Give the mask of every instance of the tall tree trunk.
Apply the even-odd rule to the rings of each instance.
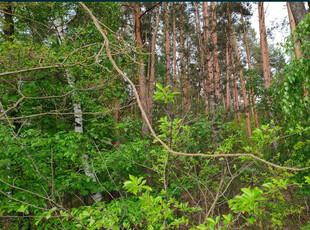
[[[11,41],[13,40],[12,36],[14,33],[14,23],[12,14],[13,14],[12,2],[8,2],[3,4],[5,5],[4,10],[6,13],[4,15],[4,19],[3,32],[5,36],[5,40],[7,41]]]
[[[304,2],[288,2],[288,3],[290,6],[291,11],[296,25],[297,26],[302,19],[304,19],[307,13],[307,12],[305,8]]]
[[[144,59],[142,55],[140,58],[140,63],[138,66],[138,77],[139,91],[139,95],[143,109],[147,112],[148,111],[147,102],[146,84],[145,71]],[[139,3],[138,2],[134,2],[132,6],[133,6],[134,13],[135,31],[135,37],[137,45],[139,51],[142,52],[143,48],[143,44],[141,34],[141,8]],[[142,119],[143,124],[142,125],[142,133],[146,135],[149,131],[146,121]]]
[[[170,41],[169,30],[169,26],[168,7],[168,2],[165,2],[164,5],[164,9],[165,27],[165,45],[166,71],[166,83],[171,89],[172,87],[172,83],[170,65]],[[169,115],[171,111],[171,105],[169,101],[167,105],[167,111]],[[158,18],[159,20],[159,17]]]
[[[271,76],[270,69],[269,56],[267,39],[266,35],[265,22],[264,9],[263,2],[258,2],[259,22],[260,35],[261,47],[263,66],[263,73],[264,77],[265,87],[267,90],[270,86]],[[270,109],[271,98],[267,96],[267,104],[268,114],[271,119],[274,119],[274,115]],[[278,148],[278,143],[279,142],[275,141],[271,144],[275,150]]]
[[[152,37],[151,46],[151,57],[150,76],[149,86],[148,105],[148,113],[149,119],[152,125],[152,120],[153,116],[152,112],[153,102],[154,101],[153,96],[154,92],[155,76],[155,48],[157,35],[158,31],[159,21],[159,7],[157,6],[156,12],[155,27],[154,32]]]
[[[82,110],[80,101],[75,99],[76,95],[74,91],[72,94],[73,98],[74,119],[75,127],[75,132],[78,133],[83,134],[83,123]],[[89,157],[87,153],[83,153],[82,158],[83,165],[85,174],[87,177],[92,178],[93,182],[97,182],[96,176],[95,175],[92,171],[92,167],[89,165],[88,161]],[[65,38],[65,34],[63,29],[62,20],[61,18],[56,18],[53,22],[57,30],[59,37],[59,43],[62,44],[62,43]],[[68,69],[65,69],[66,76],[67,80],[69,86],[74,89],[75,87],[74,78]],[[99,191],[91,196],[95,202],[98,202],[102,200],[102,195]]]
[[[219,73],[216,68],[217,68],[216,62],[217,54],[217,47],[215,49],[214,46],[217,46],[217,36],[216,32],[214,31],[216,23],[215,4],[211,13],[211,32],[209,28],[210,24],[208,9],[208,3],[203,1],[203,18],[204,36],[206,55],[206,61],[208,72],[207,70],[208,75],[206,83],[207,83],[208,91],[206,90],[206,94],[208,92],[208,99],[210,111],[215,111],[215,106],[218,102],[215,98],[216,90],[220,91],[219,88],[216,89],[215,79],[217,74]],[[211,126],[212,140],[215,150],[218,146],[218,136],[215,123],[216,118],[216,114],[213,112],[211,116]],[[210,49],[210,44],[212,44],[211,47],[214,49]],[[212,42],[211,40],[212,37]],[[213,56],[213,61],[212,59]]]
[[[231,102],[230,85],[230,72],[231,74],[230,65],[230,60],[229,49],[230,41],[229,43],[230,38],[230,34],[231,33],[227,32],[226,37],[227,41],[226,42],[226,46],[225,50],[226,54],[226,108],[229,112],[231,109]]]
[[[295,30],[298,23],[304,18],[306,14],[304,4],[301,2],[287,2],[287,6],[289,19],[291,32]],[[296,35],[293,39],[297,42],[294,45],[294,50],[295,58],[297,59],[303,56],[302,55],[302,54],[300,41],[296,39]],[[302,87],[304,91],[304,97],[308,96],[309,93],[304,83],[302,86]],[[294,18],[291,7],[294,6],[295,10],[299,9],[296,13],[295,11],[295,16]],[[298,20],[299,20],[299,22],[295,21]]]
[[[184,43],[184,33],[183,29],[184,17],[182,12],[183,12],[184,3],[181,3],[180,7],[181,9],[180,21],[179,25],[180,35],[180,51],[181,71],[181,87],[183,91],[182,100],[182,105],[183,113],[187,113],[188,112],[190,108],[189,97],[189,91],[190,87],[188,79],[188,77],[186,74],[186,67],[184,51],[185,46]]]
[[[259,20],[260,37],[261,47],[262,56],[263,66],[263,72],[265,88],[269,88],[270,86],[271,77],[270,70],[269,58],[268,47],[267,39],[266,35],[265,22],[264,9],[263,2],[258,2]]]
[[[295,30],[296,30],[296,23],[293,16],[290,5],[292,5],[288,2],[287,1],[287,5],[289,20],[291,32]],[[302,53],[300,48],[300,44],[299,41],[297,45],[296,43],[294,47],[295,58],[297,59],[302,56]]]
[[[206,55],[205,59],[206,63],[205,62],[207,75],[207,76],[205,80],[204,78],[205,107],[206,114],[208,112],[208,108],[207,104],[212,112],[214,109],[214,97],[213,76],[213,70],[212,66],[211,53],[209,48],[210,40],[209,19],[208,7],[208,3],[203,1],[202,5],[203,11],[203,28],[204,42],[205,46],[204,47]]]
[[[207,96],[206,77],[207,77],[205,73],[206,73],[205,62],[204,57],[205,59],[205,54],[203,46],[202,38],[201,33],[201,27],[200,14],[199,9],[200,3],[196,3],[196,27],[198,39],[198,43],[200,59],[200,66],[199,79],[199,83],[202,82],[203,82],[204,103],[205,106],[204,109],[206,113],[208,112],[207,101]],[[199,88],[199,92],[198,96],[200,96],[200,86]]]
[[[233,72],[233,92],[234,104],[234,108],[236,115],[237,120],[239,125],[240,125],[240,121],[239,104],[239,99],[237,83],[236,76],[236,70],[234,62],[234,58],[232,50],[231,41],[231,37],[229,40],[229,51],[231,59],[231,65]]]
[[[165,46],[166,64],[166,76],[167,86],[171,86],[171,82],[170,65],[170,42],[169,29],[169,25],[168,8],[168,2],[165,2],[164,5],[165,23]],[[159,16],[158,18],[158,23],[159,21]]]
[[[176,90],[176,86],[175,86],[177,82],[177,68],[176,51],[176,15],[175,8],[175,4],[173,1],[173,11],[172,16],[173,28],[173,89]]]
[[[241,18],[241,22],[243,26],[243,34],[246,51],[247,60],[248,66],[249,71],[253,70],[252,69],[251,64],[251,58],[248,44],[246,28],[245,23],[243,17],[242,6],[240,2],[240,10]],[[250,86],[249,93],[249,103],[251,107],[251,112],[253,117],[254,117],[256,128],[259,128],[258,117],[256,112],[255,99],[254,91]],[[252,78],[252,77],[250,71],[249,79],[250,83]]]
[[[244,103],[245,115],[246,121],[247,133],[248,137],[251,137],[251,129],[250,118],[248,102],[245,84],[243,77],[243,71],[241,65],[239,51],[238,49],[236,36],[234,26],[233,27],[230,11],[228,6],[227,8],[227,13],[230,27],[233,39],[234,48],[236,56],[236,61],[239,68],[239,73],[240,81],[242,92],[243,99]]]
[[[214,83],[214,87],[215,103],[216,105],[219,103],[220,99],[220,76],[219,71],[218,52],[218,45],[216,27],[217,23],[216,19],[215,2],[211,2],[211,16],[212,32],[213,52],[213,69]]]

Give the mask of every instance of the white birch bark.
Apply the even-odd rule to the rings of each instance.
[[[82,110],[80,101],[75,99],[76,97],[75,92],[74,91],[72,95],[73,97],[74,118],[75,126],[75,132],[82,134],[83,134],[83,123]],[[96,176],[95,175],[92,171],[92,169],[88,162],[89,157],[85,152],[82,157],[83,167],[86,176],[92,178],[93,182],[97,182]],[[53,22],[57,30],[59,43],[62,44],[62,42],[65,38],[65,34],[64,32],[61,18],[56,18]],[[74,79],[70,72],[66,69],[65,70],[67,81],[70,87],[74,89],[75,87]],[[92,195],[91,196],[95,202],[98,202],[102,200],[102,194],[99,192]]]

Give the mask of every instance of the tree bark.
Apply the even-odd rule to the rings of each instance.
[[[164,3],[165,23],[165,42],[166,48],[165,46],[166,64],[166,76],[167,86],[170,86],[171,88],[171,83],[170,66],[170,44],[169,27],[168,9],[168,2],[166,2]],[[159,23],[159,13],[158,15],[158,21]],[[158,23],[157,25],[158,28]],[[156,22],[157,24],[157,21]]]
[[[209,49],[210,38],[209,21],[208,5],[207,1],[202,3],[203,13],[203,24],[204,46],[206,58],[205,57],[206,63],[205,62],[206,68],[207,76],[204,80],[205,106],[205,110],[207,114],[208,110],[208,106],[212,112],[214,109],[214,97],[213,76],[213,70],[212,66],[213,66],[211,58],[211,52]]]
[[[243,34],[246,51],[247,60],[248,66],[248,70],[250,71],[249,80],[251,83],[251,77],[252,79],[251,72],[252,69],[251,64],[251,58],[248,44],[247,35],[245,24],[243,17],[242,6],[240,2],[240,10],[241,18],[241,22],[243,26]],[[249,102],[251,109],[252,116],[254,117],[256,128],[259,128],[258,115],[257,117],[255,102],[255,98],[254,91],[250,86],[249,93]]]
[[[164,9],[165,27],[165,46],[166,72],[166,82],[167,86],[172,89],[173,88],[171,76],[170,59],[170,43],[169,26],[168,7],[168,2],[165,2],[164,5]],[[171,104],[169,101],[167,104],[167,112],[170,116],[171,108]],[[159,20],[159,17],[158,18]]]
[[[263,71],[264,77],[265,87],[267,90],[270,86],[271,76],[270,69],[269,56],[267,39],[266,35],[265,22],[264,9],[263,2],[258,2],[259,20],[260,37],[263,66]],[[274,115],[270,109],[271,98],[267,96],[267,102],[268,114],[271,119],[274,119]],[[279,142],[275,141],[272,144],[273,148],[276,149],[278,148],[278,143]]]
[[[3,32],[5,36],[5,40],[8,41],[12,41],[13,39],[12,37],[14,33],[14,26],[13,15],[12,17],[13,11],[12,2],[3,3],[5,4],[4,12],[8,12],[4,14],[4,21]]]
[[[230,72],[231,74],[230,65],[229,47],[230,43],[229,42],[230,38],[230,34],[231,33],[227,32],[226,37],[227,41],[226,42],[226,46],[225,50],[226,56],[226,108],[229,112],[231,109],[231,102],[230,85]]]
[[[215,2],[211,2],[211,16],[212,32],[213,52],[213,69],[214,83],[214,87],[215,103],[216,105],[219,103],[220,99],[220,78],[219,71],[218,52],[218,45],[216,27],[216,23],[217,25],[216,19]]]
[[[147,113],[149,117],[149,119],[152,125],[152,120],[153,116],[152,112],[153,102],[154,101],[153,96],[154,92],[155,76],[155,48],[157,35],[158,31],[159,21],[159,6],[157,6],[156,12],[155,27],[154,32],[152,37],[151,46],[151,57],[150,76],[149,86],[148,105],[148,109]]]
[[[259,20],[260,37],[261,47],[262,56],[263,66],[263,72],[265,88],[269,88],[270,86],[271,76],[270,71],[269,56],[267,39],[266,35],[265,22],[264,9],[263,2],[258,2]]]
[[[140,59],[140,63],[138,66],[138,77],[139,91],[139,95],[144,111],[148,111],[147,100],[146,85],[145,70],[145,66],[143,57],[141,55]],[[133,6],[134,13],[135,31],[135,37],[137,46],[139,51],[142,52],[143,48],[143,44],[141,34],[141,8],[139,3],[138,2],[134,2],[132,6]],[[148,127],[144,119],[142,121],[142,133],[146,135],[149,131]]]
[[[187,113],[188,112],[190,108],[189,97],[190,84],[188,80],[188,76],[186,74],[186,67],[184,51],[185,46],[184,43],[184,34],[183,27],[184,19],[182,11],[183,9],[181,11],[179,27],[180,33],[180,51],[181,71],[181,86],[183,90],[182,101],[183,107],[182,105],[183,113]],[[181,3],[181,8],[185,7],[184,6],[184,3]]]
[[[236,78],[236,71],[234,62],[234,58],[231,45],[231,38],[229,38],[229,51],[231,59],[231,65],[233,72],[233,92],[234,104],[234,108],[236,115],[237,120],[239,125],[240,125],[240,121],[239,104],[239,99],[237,83]]]
[[[176,52],[176,21],[175,4],[173,1],[173,11],[172,15],[173,14],[172,18],[173,26],[173,89],[176,90],[176,86],[175,86],[177,82],[177,69]]]
[[[236,56],[236,61],[239,68],[239,73],[240,81],[242,92],[243,99],[244,103],[245,115],[246,121],[247,133],[248,137],[251,137],[251,132],[250,115],[248,109],[249,109],[247,96],[244,79],[243,78],[243,72],[240,60],[239,50],[238,49],[236,36],[234,26],[233,27],[230,11],[228,7],[227,8],[227,13],[230,27],[233,39],[234,48]]]
[[[292,5],[288,2],[287,1],[288,17],[289,15],[290,28],[291,32],[295,30],[296,30],[296,23],[293,16],[290,5]],[[295,47],[294,48],[295,58],[297,59],[302,56],[302,53],[300,48],[300,44],[298,41],[298,44],[294,44],[297,46]]]
[[[305,8],[304,2],[288,2],[289,5],[292,13],[292,15],[296,25],[297,26],[302,19],[304,19],[307,13],[306,9]]]
[[[200,14],[199,9],[200,3],[196,3],[196,27],[198,39],[198,44],[200,59],[200,70],[199,75],[200,77],[199,82],[203,82],[204,103],[204,109],[206,113],[208,112],[207,101],[207,96],[206,77],[207,77],[205,73],[206,72],[205,63],[205,59],[204,61],[205,54],[203,46],[202,38],[201,33],[201,27]],[[198,96],[200,96],[200,87],[199,90]]]

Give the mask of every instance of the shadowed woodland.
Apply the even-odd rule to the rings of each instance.
[[[197,229],[310,229],[309,199],[310,189],[310,101],[309,97],[310,79],[310,15],[304,2],[279,3],[279,7],[286,5],[288,18],[281,24],[290,28],[290,34],[280,46],[272,43],[272,29],[265,22],[264,2],[65,2],[6,2],[1,2],[0,8],[0,226],[4,229]],[[250,22],[254,12],[258,10],[259,35]]]

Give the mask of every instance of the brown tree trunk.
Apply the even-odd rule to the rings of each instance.
[[[266,34],[265,23],[264,9],[263,2],[258,2],[259,20],[260,37],[263,66],[263,71],[265,86],[266,89],[270,87],[271,76],[270,69],[268,46]],[[269,108],[269,106],[271,102],[271,98],[267,96],[267,102],[268,114],[271,119],[274,119],[274,116],[272,112]],[[273,141],[272,145],[274,149],[277,149],[278,145],[277,141]]]
[[[174,87],[172,85],[171,73],[170,66],[170,41],[169,30],[169,26],[168,7],[168,2],[165,2],[164,5],[164,9],[165,27],[165,47],[166,65],[166,83],[170,88]],[[170,114],[171,110],[171,106],[170,102],[168,102],[167,107],[167,113]]]
[[[146,84],[144,58],[141,55],[140,59],[140,63],[138,66],[138,77],[139,91],[139,95],[143,109],[147,112],[148,111],[147,104]],[[135,31],[135,37],[137,45],[139,51],[142,52],[143,44],[141,36],[141,10],[140,5],[138,2],[134,2],[132,6],[133,6],[134,13]],[[142,133],[145,134],[149,132],[149,130],[147,124],[143,118]]]
[[[225,52],[226,50],[226,108],[229,112],[231,109],[231,102],[230,85],[230,63],[229,48],[229,44],[230,34],[226,34],[226,39],[227,37]]]
[[[166,48],[165,46],[166,64],[166,74],[167,86],[172,86],[171,80],[170,69],[170,44],[169,27],[168,9],[168,2],[166,2],[164,3],[165,23],[165,42]],[[159,16],[158,18],[158,23],[159,21]]]
[[[236,71],[234,62],[234,58],[231,45],[231,38],[229,38],[229,51],[231,59],[231,65],[233,72],[233,90],[234,104],[234,108],[236,115],[239,126],[240,125],[240,121],[239,104],[239,98],[237,85],[236,76]]]
[[[206,107],[205,111],[208,112],[208,108],[207,104],[208,104],[211,111],[215,110],[214,109],[214,99],[213,74],[213,70],[210,50],[208,49],[210,41],[209,20],[208,5],[207,1],[202,3],[203,13],[203,31],[204,39],[205,47],[204,45],[206,56],[206,68],[207,76],[205,80],[204,78],[204,85],[205,91],[204,89],[205,97],[205,101]]]
[[[263,72],[265,88],[269,88],[270,86],[271,77],[270,70],[269,58],[268,47],[267,39],[266,35],[265,22],[264,9],[263,2],[258,2],[259,20],[260,37],[261,47],[262,56],[263,66]]]
[[[5,7],[4,10],[6,13],[4,15],[4,19],[3,32],[5,36],[5,40],[7,41],[11,41],[13,40],[12,36],[14,33],[14,25],[13,18],[12,14],[13,14],[12,2],[6,2],[8,3],[4,3]]]
[[[179,26],[180,32],[180,51],[181,71],[181,86],[183,91],[182,100],[182,104],[183,112],[186,113],[189,111],[190,107],[190,105],[189,100],[190,100],[189,96],[190,84],[188,80],[188,76],[186,74],[186,67],[184,51],[185,46],[184,45],[183,24],[184,18],[182,13],[181,12],[180,18],[180,22]],[[184,2],[183,4],[182,2],[180,7],[183,8],[184,6]]]
[[[159,7],[157,7],[156,12],[156,18],[155,27],[152,38],[151,45],[151,59],[150,64],[151,62],[150,71],[149,89],[148,98],[148,102],[147,109],[148,109],[147,113],[149,117],[150,122],[152,125],[152,120],[153,116],[152,112],[153,102],[154,101],[153,96],[154,92],[155,76],[155,48],[157,35],[158,31],[159,21]]]
[[[291,32],[295,30],[296,30],[297,23],[294,19],[298,17],[296,15],[294,18],[291,8],[292,3],[293,3],[294,6],[294,2],[288,2],[287,1],[287,6],[289,19]],[[296,39],[296,36],[294,40],[297,42],[294,45],[294,50],[295,58],[297,59],[301,57],[302,57],[301,47],[300,41]],[[304,15],[305,18],[305,14],[304,11],[305,11],[303,3],[301,4],[299,2],[297,3],[299,7],[301,12],[299,16],[300,17],[301,17]],[[309,93],[307,89],[306,88],[305,84],[302,85],[304,92],[304,97],[308,96]],[[303,19],[303,18],[299,19],[299,20]],[[296,5],[295,8],[297,8]]]
[[[287,6],[289,19],[291,32],[295,30],[296,30],[296,23],[293,16],[290,5],[292,5],[288,2],[287,1]],[[296,47],[294,47],[295,58],[297,59],[302,56],[302,53],[300,48],[300,44],[299,41]]]
[[[215,103],[216,105],[219,103],[220,99],[220,80],[219,69],[218,54],[217,33],[215,28],[217,23],[216,20],[215,2],[211,2],[211,15],[212,33],[213,51],[213,69],[214,83],[214,87]]]
[[[175,8],[175,4],[173,1],[173,21],[172,19],[173,25],[173,89],[176,90],[176,87],[175,87],[177,80],[177,75],[176,71],[177,69],[176,52],[176,21]]]
[[[291,6],[290,7],[292,14],[293,17],[296,25],[297,26],[302,19],[304,19],[307,13],[307,12],[305,8],[304,2],[289,2],[287,3]]]
[[[236,55],[236,61],[239,68],[240,68],[239,73],[240,81],[244,103],[245,115],[246,121],[247,133],[248,137],[251,137],[251,132],[250,115],[248,109],[249,109],[247,96],[244,79],[243,78],[243,71],[241,65],[238,47],[237,45],[237,41],[234,27],[232,23],[232,21],[229,8],[227,6],[227,13],[230,27],[233,39],[235,53]]]
[[[206,113],[208,112],[207,103],[207,95],[205,91],[207,90],[207,87],[205,87],[206,77],[205,71],[206,71],[204,58],[205,56],[202,39],[201,32],[201,26],[199,9],[200,3],[196,3],[196,26],[198,39],[198,43],[200,59],[200,71],[199,73],[200,77],[199,82],[203,82],[204,101],[205,109],[204,109]],[[198,96],[199,97],[200,95],[200,89],[199,87]]]
[[[247,60],[248,66],[249,71],[251,71],[251,60],[248,43],[246,29],[243,17],[242,7],[240,3],[241,24],[242,22],[243,28],[243,34],[246,51]],[[254,117],[256,128],[259,128],[258,117],[256,111],[255,103],[255,99],[254,90],[250,88],[249,91],[249,102],[251,109],[252,116]],[[249,76],[249,80],[251,83],[251,72]]]

